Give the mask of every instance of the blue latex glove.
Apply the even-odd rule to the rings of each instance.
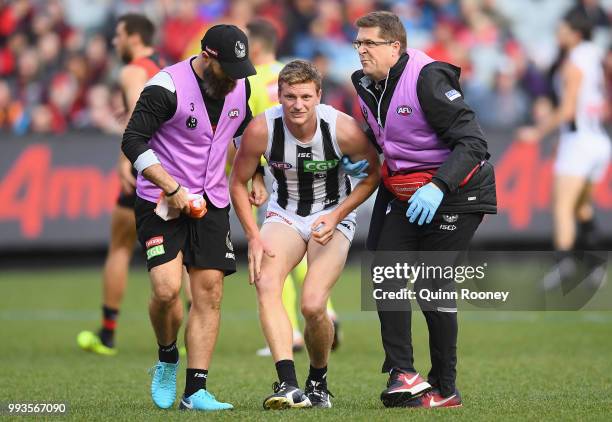
[[[364,171],[370,166],[366,158],[355,163],[352,163],[349,157],[345,155],[342,157],[341,162],[344,172],[350,176],[361,179],[365,178],[369,175]]]
[[[431,222],[443,198],[444,194],[435,184],[430,182],[417,190],[411,197],[408,202],[410,205],[406,213],[406,217],[409,218],[409,222],[414,223],[418,217],[418,225],[423,225],[424,221],[428,224]]]

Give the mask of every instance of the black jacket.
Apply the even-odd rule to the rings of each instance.
[[[459,83],[460,69],[447,63],[435,61],[423,67],[418,78],[416,90],[420,105],[427,121],[440,140],[448,146],[452,152],[438,169],[433,180],[446,194],[437,212],[452,213],[463,213],[480,212],[493,214],[497,212],[497,207],[494,170],[492,165],[486,161],[489,157],[486,140],[476,118],[474,111],[465,103],[462,90]],[[386,89],[382,97],[385,80],[375,83],[360,70],[353,73],[352,81],[357,93],[377,119],[378,101],[381,102],[380,121],[384,127],[389,105],[398,82],[410,58],[405,52],[389,72]],[[388,202],[393,198],[381,183],[373,211],[370,233],[380,232]],[[464,187],[458,187],[462,181],[473,168],[483,161],[485,162]],[[368,128],[368,135],[379,151],[373,132],[373,128]],[[455,89],[461,96],[449,95]]]

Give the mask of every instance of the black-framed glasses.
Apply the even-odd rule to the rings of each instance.
[[[382,45],[389,45],[394,43],[397,41],[390,41],[388,40],[384,41],[380,41],[366,40],[362,41],[358,40],[356,40],[352,42],[352,44],[355,49],[359,49],[362,45],[367,48],[370,48]]]

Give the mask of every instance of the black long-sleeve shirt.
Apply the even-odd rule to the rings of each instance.
[[[139,98],[123,136],[122,149],[124,153],[133,164],[141,154],[149,149],[148,142],[159,128],[175,114],[177,107],[177,94],[160,85],[153,84],[145,87]],[[194,71],[212,127],[216,129],[224,104],[225,98],[219,99],[213,98],[207,95],[204,89],[204,82]],[[233,136],[238,138],[252,119],[252,113],[248,105],[251,91],[248,78],[245,82],[246,94],[246,115],[241,125]]]
[[[486,140],[472,109],[465,103],[459,81],[460,69],[449,64],[437,61],[424,66],[419,75],[416,88],[420,105],[427,121],[440,140],[451,149],[451,153],[437,171],[434,177],[435,183],[447,192],[454,192],[461,182],[476,165],[488,157]],[[372,81],[365,87],[360,83],[364,75],[362,70],[353,73],[352,81],[358,94],[374,114],[374,118],[378,119],[376,100],[381,101],[380,121],[384,127],[390,102],[398,82],[409,60],[409,55],[405,52],[390,70],[386,82],[387,86],[383,97],[384,80],[377,82]],[[445,94],[453,90],[458,91],[462,96],[451,100]],[[372,128],[367,131],[371,140],[376,144]],[[375,99],[368,90],[375,94]]]

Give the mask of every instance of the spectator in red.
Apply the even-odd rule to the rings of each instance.
[[[66,131],[70,119],[72,118],[78,93],[78,84],[75,78],[69,74],[65,73],[60,73],[53,78],[49,92],[49,102],[48,106],[50,114],[49,130],[55,133],[62,133]],[[41,124],[41,128],[48,126]]]
[[[109,64],[109,60],[108,45],[105,38],[100,34],[96,34],[88,40],[85,50],[85,55],[89,71],[89,83],[94,83],[98,81],[103,81],[108,76]]]
[[[40,103],[43,97],[44,87],[40,79],[40,60],[36,50],[32,48],[27,48],[18,56],[17,63],[16,88],[16,96],[26,107],[35,105]]]
[[[200,35],[206,23],[198,14],[198,2],[195,0],[183,0],[175,3],[173,13],[164,23],[162,29],[162,38],[161,51],[169,61],[174,62],[181,60],[183,53],[187,48],[191,40]]]
[[[433,32],[433,39],[429,47],[425,49],[425,53],[435,60],[449,63],[461,68],[462,72],[462,77],[468,77],[471,70],[468,53],[464,47],[456,41],[456,33],[460,25],[453,21],[446,19],[441,19],[438,23]]]

